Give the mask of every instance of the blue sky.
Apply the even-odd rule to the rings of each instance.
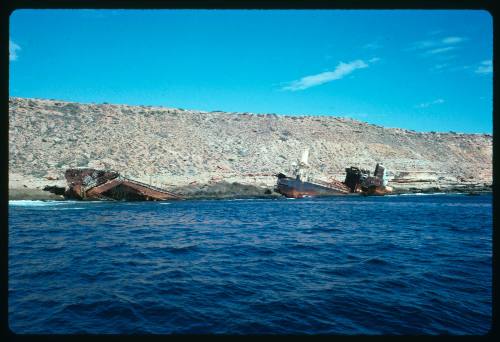
[[[492,133],[492,19],[488,12],[467,10],[364,10],[77,10],[17,10],[10,16],[10,96],[56,99],[83,102],[153,105],[191,109],[305,115],[327,115],[342,116],[388,127],[398,127],[420,131],[454,131],[472,133]]]

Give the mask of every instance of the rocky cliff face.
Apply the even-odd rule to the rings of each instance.
[[[167,187],[212,183],[221,181],[271,185],[275,183],[274,173],[290,171],[290,164],[298,159],[304,148],[309,148],[311,168],[318,178],[343,180],[346,167],[353,165],[373,170],[378,161],[390,171],[390,179],[395,187],[445,187],[460,184],[484,185],[492,183],[492,136],[487,134],[423,133],[402,129],[386,128],[344,118],[324,116],[289,116],[270,114],[207,112],[160,107],[99,104],[84,104],[50,100],[9,98],[9,165],[10,187],[32,186],[39,187],[44,183],[57,182],[64,184],[63,177],[65,168],[78,167],[111,168],[127,176]]]

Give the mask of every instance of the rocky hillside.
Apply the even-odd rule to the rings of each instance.
[[[111,168],[127,176],[167,187],[214,183],[222,181],[271,186],[275,182],[274,173],[289,172],[291,164],[299,158],[303,148],[310,148],[310,163],[318,178],[344,180],[344,168],[352,165],[373,170],[377,162],[383,163],[389,171],[394,186],[425,184],[440,187],[461,184],[483,185],[492,183],[492,136],[487,134],[423,133],[402,129],[392,129],[344,118],[323,116],[289,116],[270,114],[207,112],[162,107],[101,104],[85,104],[50,100],[10,98],[9,115],[9,187],[38,187],[51,182],[64,184],[63,174],[67,167],[80,167]]]

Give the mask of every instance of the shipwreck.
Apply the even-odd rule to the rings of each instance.
[[[67,183],[67,188],[64,195],[66,198],[82,200],[117,200],[140,201],[152,201],[175,200],[181,199],[181,196],[167,190],[121,176],[117,171],[99,170],[88,168],[74,168],[72,169],[66,169],[65,176]]]
[[[291,198],[297,198],[317,196],[323,196],[344,195],[351,192],[350,188],[342,182],[336,180],[332,180],[329,182],[322,181],[311,176],[310,171],[310,167],[308,160],[309,151],[305,150],[303,153],[301,158],[298,162],[293,164],[294,168],[294,177],[289,177],[280,172],[277,176],[278,178],[276,188],[275,190],[285,196]]]
[[[385,167],[377,162],[373,175],[370,175],[370,171],[351,166],[350,168],[346,168],[346,177],[344,182],[350,189],[351,193],[360,193],[366,195],[384,195],[392,192],[392,187],[388,186],[388,179],[385,168]]]
[[[289,177],[282,173],[276,175],[278,179],[276,184],[275,191],[287,197],[292,198],[345,195],[355,193],[366,195],[383,195],[392,192],[392,188],[387,185],[388,181],[385,168],[378,163],[372,176],[369,171],[355,167],[346,168],[346,177],[343,183],[334,179],[325,181],[314,178],[311,174],[308,159],[309,151],[305,149],[299,162],[293,164],[294,167],[293,176]]]

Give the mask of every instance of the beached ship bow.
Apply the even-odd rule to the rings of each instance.
[[[159,201],[166,200],[181,199],[180,196],[169,191],[157,187],[124,177],[114,171],[97,170],[89,168],[66,169],[65,176],[68,186],[65,195],[68,198],[86,200],[118,200],[141,201]]]

